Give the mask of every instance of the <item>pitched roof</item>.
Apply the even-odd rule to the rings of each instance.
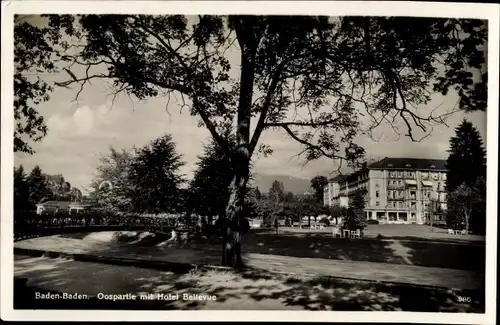
[[[39,203],[39,205],[46,207],[50,207],[63,209],[67,209],[70,207],[77,206],[81,206],[85,205],[80,202],[66,201],[45,201],[47,202]]]
[[[446,167],[446,160],[440,159],[432,159],[410,158],[393,158],[385,157],[385,158],[368,166],[369,169],[405,169],[428,170],[438,170],[443,171],[447,170]]]

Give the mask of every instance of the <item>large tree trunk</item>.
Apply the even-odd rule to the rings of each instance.
[[[233,178],[230,189],[230,196],[226,211],[226,216],[223,221],[223,242],[222,265],[240,268],[244,266],[241,255],[241,242],[243,234],[243,229],[242,229],[244,216],[243,212],[244,200],[248,178],[248,163],[247,166],[241,166],[240,172],[237,172]]]
[[[251,111],[253,100],[255,69],[255,55],[259,40],[256,37],[255,31],[251,29],[252,23],[248,24],[247,19],[253,20],[253,18],[233,16],[232,21],[241,50],[241,70],[240,79],[239,100],[237,112],[236,145],[236,149],[231,153],[231,161],[234,173],[230,188],[230,196],[226,210],[226,214],[223,223],[223,244],[222,265],[237,267],[243,267],[243,262],[241,256],[241,241],[243,233],[243,211],[246,188],[249,176],[249,166],[251,153],[250,142],[250,133]]]

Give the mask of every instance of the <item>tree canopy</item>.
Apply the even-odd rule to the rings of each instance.
[[[130,165],[129,180],[133,185],[131,200],[135,210],[142,212],[147,212],[151,213],[166,212],[170,213],[182,211],[182,198],[180,187],[184,180],[183,175],[180,174],[180,169],[184,164],[182,157],[176,150],[176,146],[172,139],[171,135],[167,134],[152,141],[148,144],[137,150],[135,156]]]

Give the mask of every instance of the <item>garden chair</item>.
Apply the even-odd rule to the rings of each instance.
[[[467,235],[467,230],[463,229],[461,232],[461,235]]]
[[[452,229],[447,229],[449,235],[454,235],[454,230]]]
[[[339,237],[342,237],[342,234],[339,228],[335,227],[334,227],[332,231],[332,235],[335,239],[336,238],[338,234]]]
[[[361,236],[361,234],[360,229],[355,230],[357,231],[351,231],[351,238],[360,238]]]
[[[324,230],[325,229],[324,225],[320,225],[319,228],[320,230]]]

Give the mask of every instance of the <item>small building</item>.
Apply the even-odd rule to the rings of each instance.
[[[42,212],[56,213],[59,212],[66,212],[69,214],[76,213],[87,208],[87,205],[80,203],[82,202],[62,201],[45,201],[47,202],[40,203],[36,205],[37,209],[37,214],[42,214]]]

